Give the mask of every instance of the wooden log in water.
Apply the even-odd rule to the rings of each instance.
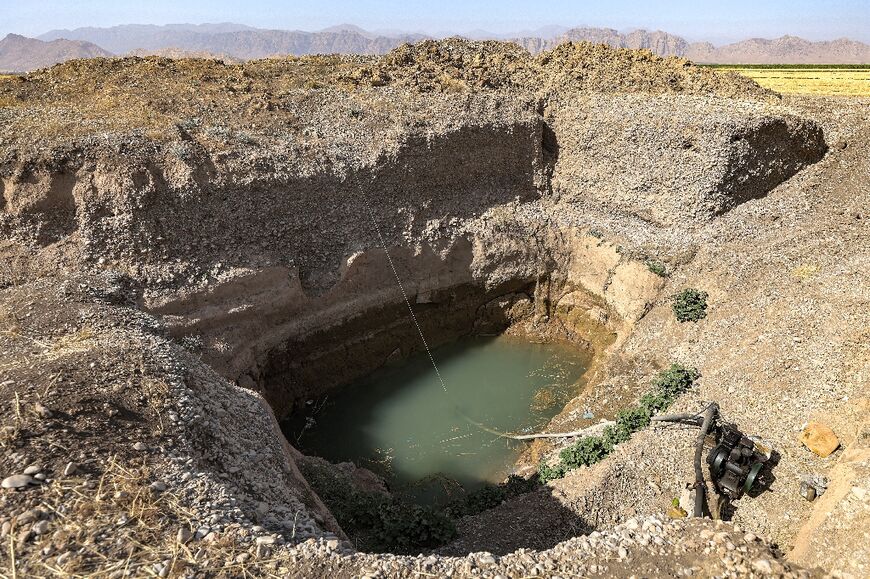
[[[598,433],[608,426],[616,423],[613,421],[605,421],[578,431],[557,433],[542,433],[523,435],[504,434],[503,436],[516,440],[527,440],[547,438],[566,438],[593,435]]]

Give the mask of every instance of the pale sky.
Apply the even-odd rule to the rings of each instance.
[[[34,37],[52,29],[137,23],[144,24],[231,22],[266,28],[314,30],[342,23],[352,23],[367,29],[396,29],[433,33],[446,32],[461,33],[476,29],[505,33],[549,25],[609,27],[624,30],[637,28],[658,29],[681,35],[691,40],[709,40],[718,44],[754,37],[777,37],[788,33],[817,41],[845,37],[870,42],[870,0],[679,0],[673,1],[591,0],[585,1],[475,0],[295,0],[0,0],[0,35],[12,32]]]

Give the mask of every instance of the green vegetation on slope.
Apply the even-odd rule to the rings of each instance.
[[[583,466],[589,466],[598,462],[612,452],[616,445],[629,440],[632,434],[649,425],[652,416],[666,409],[700,377],[698,371],[675,363],[658,374],[653,380],[654,390],[640,398],[638,405],[619,412],[616,418],[616,424],[608,426],[601,436],[589,436],[583,437],[561,451],[557,462],[552,463],[543,460],[539,466],[539,478],[543,482],[561,478],[570,471]]]
[[[681,322],[685,322],[689,321],[696,322],[706,317],[707,303],[708,293],[692,288],[687,288],[672,297],[673,302],[672,308],[677,320]]]

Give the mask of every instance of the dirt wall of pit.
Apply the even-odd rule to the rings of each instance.
[[[818,126],[765,103],[694,96],[615,94],[581,94],[541,102],[521,93],[482,93],[444,98],[421,96],[417,107],[456,112],[453,117],[413,121],[400,117],[391,128],[355,126],[356,118],[318,118],[312,134],[333,134],[331,125],[342,124],[341,139],[295,149],[281,142],[237,152],[222,150],[180,128],[179,141],[161,145],[133,140],[112,153],[85,148],[67,157],[21,161],[4,180],[3,228],[21,248],[32,249],[47,262],[65,261],[74,268],[114,269],[130,276],[141,289],[141,306],[166,318],[174,335],[202,341],[204,360],[223,375],[265,393],[281,415],[304,397],[317,395],[419,349],[393,271],[394,267],[433,347],[471,332],[492,300],[511,294],[539,295],[538,281],[547,280],[547,299],[534,305],[536,316],[549,315],[563,295],[579,289],[604,299],[613,313],[605,329],[638,319],[647,308],[649,288],[635,293],[635,285],[655,286],[642,262],[590,249],[582,230],[556,224],[561,211],[585,206],[640,219],[660,227],[691,227],[745,200],[760,195],[825,153],[825,144]],[[351,152],[365,138],[365,157]]]

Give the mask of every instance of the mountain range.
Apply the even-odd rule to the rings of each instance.
[[[636,30],[626,34],[608,28],[575,28],[548,40],[534,37],[513,39],[533,53],[553,48],[559,44],[570,41],[588,41],[618,47],[636,49],[646,49],[661,56],[674,56],[683,57],[698,63],[759,64],[859,64],[870,63],[870,45],[848,39],[814,42],[792,36],[785,36],[772,40],[755,38],[718,47],[706,42],[690,43],[682,37],[660,31]]]
[[[395,31],[368,31],[353,25],[344,24],[315,32],[261,29],[233,23],[214,24],[126,25],[103,28],[88,27],[71,30],[53,30],[34,39],[12,34],[0,41],[0,71],[24,71],[47,66],[70,59],[100,56],[161,54],[200,56],[211,55],[242,60],[289,54],[296,55],[332,53],[357,54],[383,54],[405,42],[415,42],[431,37],[424,34]],[[774,39],[751,39],[718,47],[706,42],[691,43],[682,37],[661,31],[636,30],[625,34],[606,28],[568,28],[552,26],[510,35],[496,35],[483,30],[470,31],[462,36],[478,40],[489,39],[512,40],[535,54],[567,41],[589,41],[619,47],[649,50],[658,55],[684,57],[699,63],[767,64],[851,64],[870,63],[870,45],[849,39],[815,42],[791,36]]]
[[[113,56],[109,52],[90,42],[59,39],[47,42],[14,34],[10,34],[0,41],[0,71],[26,71],[44,67],[75,58],[87,58]]]

